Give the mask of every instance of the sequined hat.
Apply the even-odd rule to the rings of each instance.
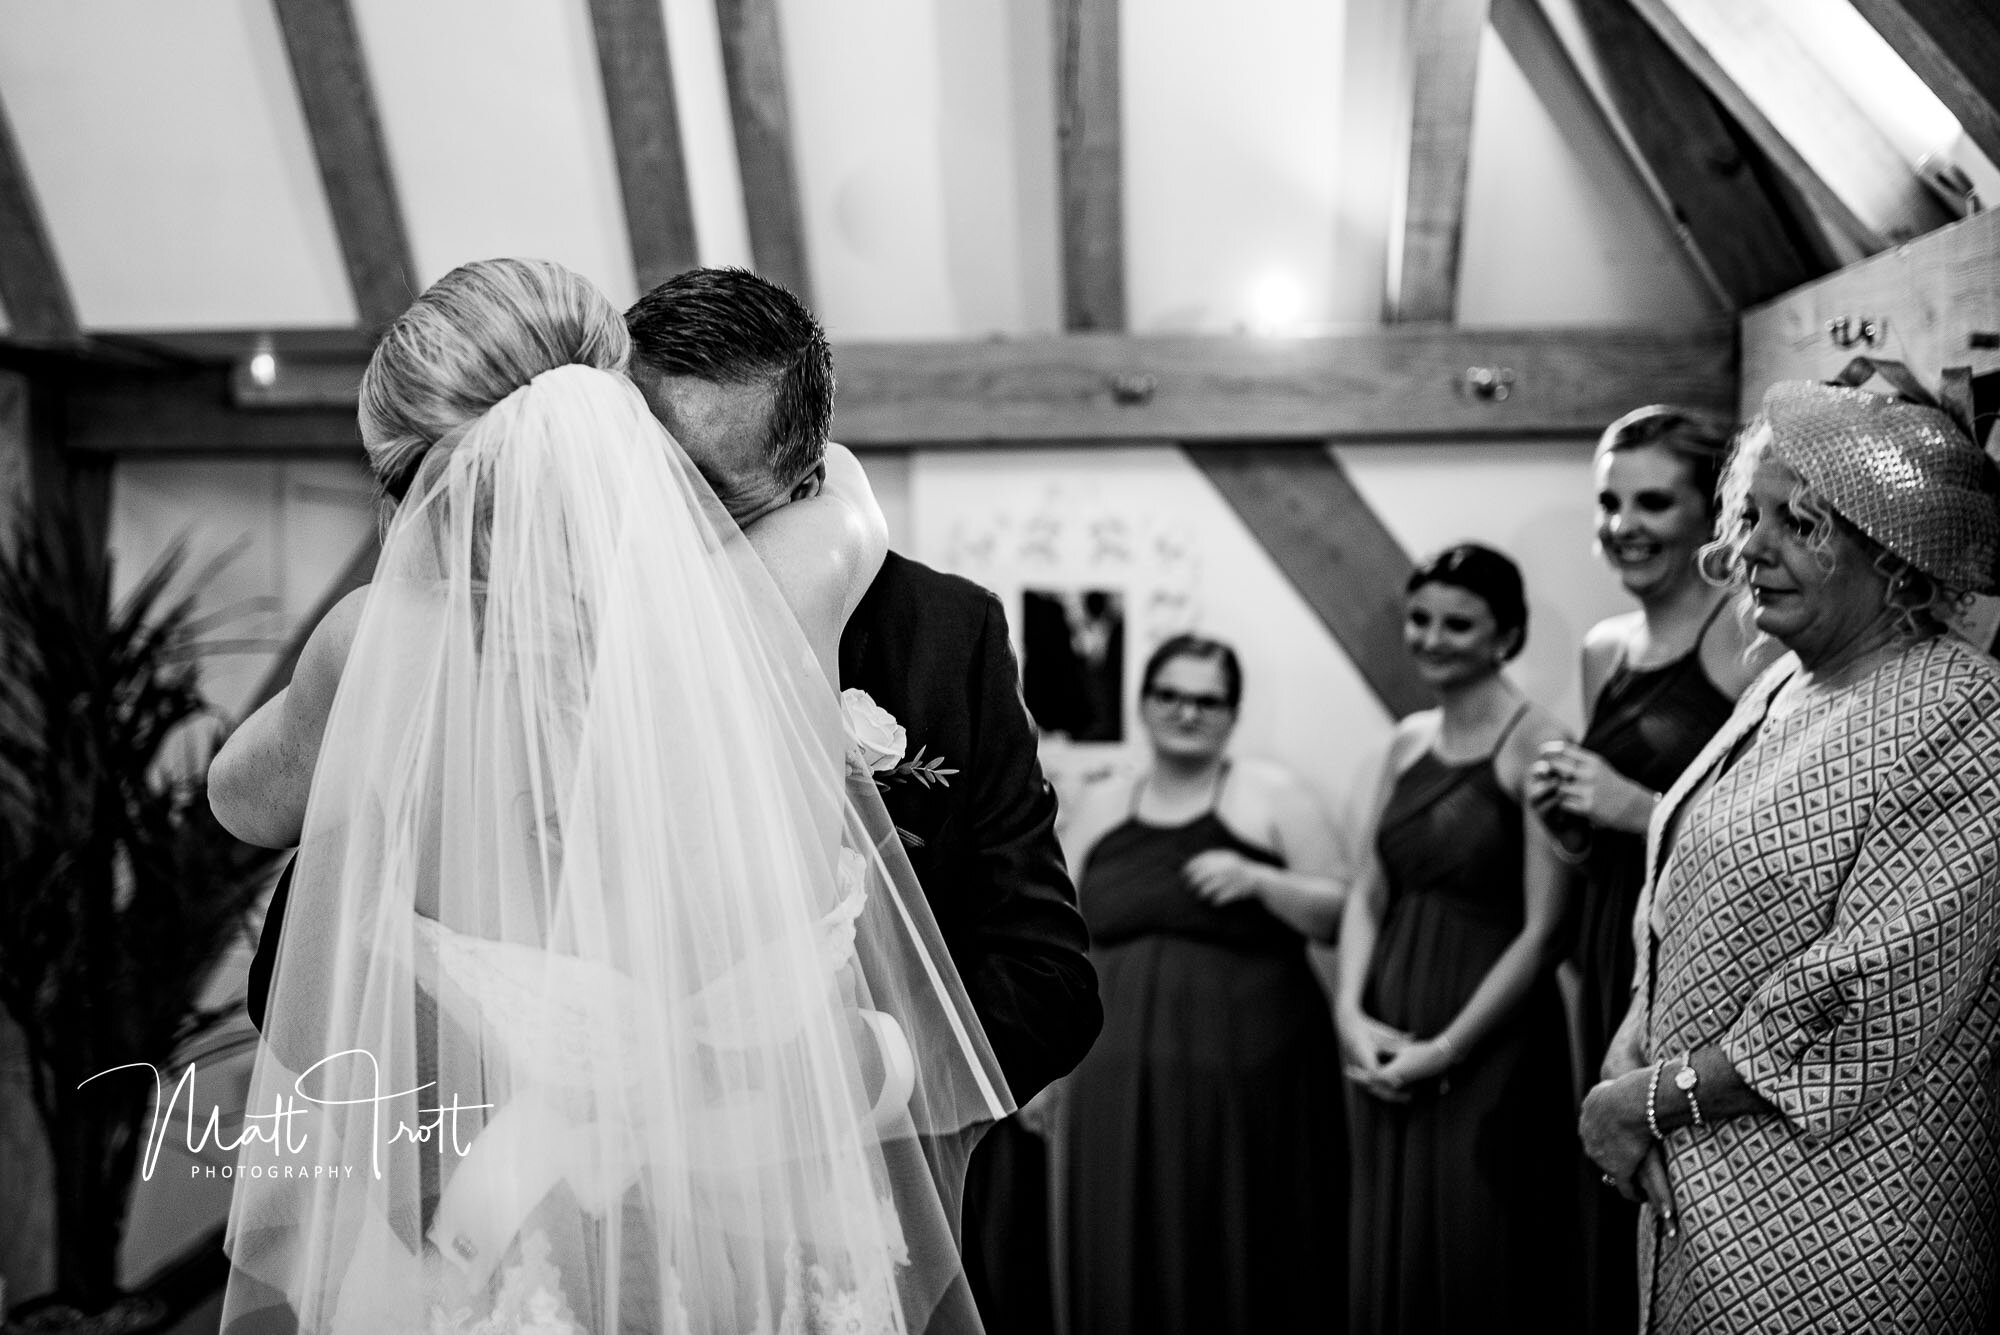
[[[1950,416],[1938,409],[1857,388],[1804,381],[1773,384],[1763,399],[1760,415],[1772,429],[1771,449],[1843,517],[1913,567],[1955,588],[1986,593],[1994,589],[1996,559],[2000,559],[2000,497],[1995,494],[1993,465]]]

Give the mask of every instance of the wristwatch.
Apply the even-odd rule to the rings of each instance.
[[[1692,1065],[1692,1051],[1683,1056],[1680,1068],[1673,1077],[1674,1086],[1680,1090],[1687,1100],[1693,1125],[1700,1128],[1704,1120],[1696,1094],[1699,1078],[1698,1073]]]

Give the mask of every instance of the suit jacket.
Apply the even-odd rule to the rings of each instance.
[[[864,689],[905,726],[912,756],[920,746],[958,772],[945,788],[893,783],[883,795],[895,823],[924,841],[907,850],[939,928],[1015,1099],[1021,1103],[1078,1064],[1103,1023],[1094,971],[1086,956],[1087,936],[1054,832],[1055,798],[1039,767],[1035,731],[1022,702],[1004,612],[992,592],[892,553],[846,627],[840,649],[842,684]],[[274,891],[249,974],[246,1007],[261,1030],[292,877],[289,862]]]
[[[906,849],[947,946],[1016,1101],[1024,1104],[1045,1085],[1076,1066],[1103,1023],[1094,970],[1086,956],[1087,935],[1054,832],[1056,800],[1039,767],[1036,732],[1024,705],[1004,611],[990,590],[892,553],[845,628],[840,648],[841,685],[863,689],[905,727],[911,757],[920,749],[958,772],[944,788],[892,782],[883,795],[895,824],[923,841]]]

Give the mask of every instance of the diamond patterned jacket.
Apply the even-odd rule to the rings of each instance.
[[[2000,1149],[2000,1096],[1994,1063],[2000,1001],[2000,665],[1954,637],[1915,642],[1856,683],[1805,697],[1782,718],[1769,713],[1774,694],[1800,667],[1787,655],[1743,696],[1733,716],[1659,805],[1648,855],[1653,872],[1634,921],[1639,968],[1634,1004],[1644,1007],[1651,1059],[1719,1043],[1742,1075],[1778,1111],[1670,1131],[1665,1145],[1681,1229],[1670,1239],[1649,1211],[1640,1229],[1643,1328],[1655,1332],[1972,1332],[1990,1330]]]

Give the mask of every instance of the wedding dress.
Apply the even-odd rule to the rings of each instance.
[[[849,757],[837,699],[781,595],[691,465],[620,376],[568,366],[541,376],[433,448],[394,518],[326,730],[247,1112],[274,1132],[245,1148],[230,1220],[224,1330],[268,1330],[283,1311],[306,1332],[588,1335],[650,1330],[734,1335],[977,1330],[953,1241],[964,1154],[1012,1104],[865,763]]]

